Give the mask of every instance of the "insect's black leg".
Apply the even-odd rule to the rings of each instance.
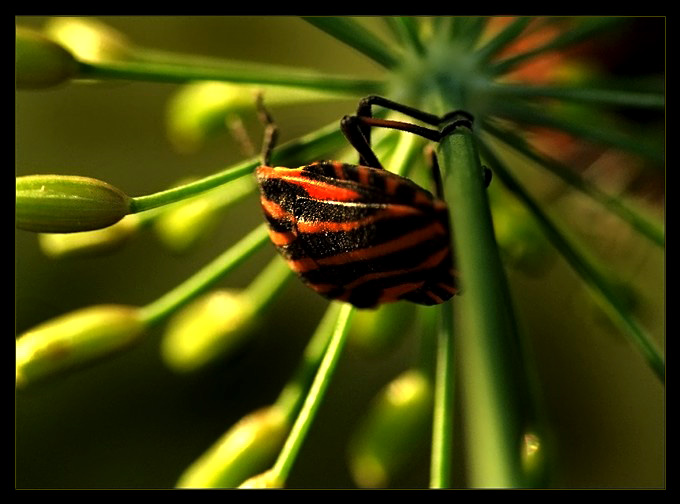
[[[348,141],[359,154],[359,164],[381,169],[383,168],[372,149],[370,143],[370,126],[366,125],[359,116],[344,116],[340,123],[341,129]],[[368,139],[364,131],[365,128],[368,132]]]
[[[350,143],[360,154],[360,164],[380,168],[381,166],[370,146],[370,135],[368,139],[364,133],[364,129],[370,129],[370,127],[380,127],[409,132],[423,137],[432,141],[439,141],[440,135],[438,130],[431,129],[405,122],[359,116],[345,116],[341,121],[341,128]]]
[[[435,184],[435,195],[440,199],[444,200],[444,191],[442,179],[439,165],[437,156],[434,149],[429,145],[426,149],[426,154],[429,160],[430,166],[432,173],[432,177]]]
[[[482,166],[484,179],[485,187],[489,186],[492,179],[493,173],[488,167],[484,166]]]
[[[383,107],[403,114],[433,126],[437,126],[441,123],[441,118],[437,116],[406,105],[401,104],[380,96],[372,95],[362,99],[358,105],[357,115],[364,117],[372,117],[371,108],[372,105],[378,105]]]
[[[264,105],[262,93],[257,94],[256,102],[258,115],[264,126],[264,132],[261,155],[262,163],[265,167],[270,165],[272,151],[278,138],[278,129],[271,115]]]

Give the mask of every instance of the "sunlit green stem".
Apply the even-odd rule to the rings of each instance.
[[[325,394],[347,338],[351,320],[354,314],[354,308],[348,304],[343,304],[340,310],[334,330],[304,403],[279,456],[272,469],[272,479],[281,482],[285,482],[291,470],[295,460]]]
[[[453,423],[455,376],[453,362],[454,357],[453,322],[453,307],[451,301],[441,305],[439,309],[441,322],[437,332],[437,346],[434,403],[433,428],[431,455],[430,488],[449,488],[451,484],[451,468],[453,453]]]

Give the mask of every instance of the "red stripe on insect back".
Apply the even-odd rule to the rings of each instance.
[[[293,219],[293,215],[286,211],[278,204],[273,201],[269,200],[264,197],[261,197],[260,201],[263,209],[267,215],[276,220],[283,219]]]
[[[359,229],[362,227],[372,225],[383,219],[396,219],[412,215],[418,215],[422,214],[422,210],[408,206],[393,204],[383,210],[364,218],[351,221],[335,222],[337,221],[320,221],[316,220],[308,221],[299,218],[296,226],[299,233],[345,232]]]
[[[292,243],[297,237],[296,233],[292,232],[278,232],[271,229],[269,231],[269,236],[272,242],[275,246],[280,247],[288,245]]]
[[[274,176],[288,183],[293,184],[305,190],[310,198],[321,200],[346,201],[356,201],[362,199],[362,194],[354,190],[333,185],[320,181],[311,179],[304,173],[302,168],[296,169],[274,168],[275,171],[280,170]]]
[[[378,300],[378,303],[384,303],[399,300],[401,297],[403,295],[416,290],[420,288],[424,285],[424,281],[422,282],[401,284],[396,286],[383,289],[382,293]]]

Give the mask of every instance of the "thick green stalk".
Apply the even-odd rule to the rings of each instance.
[[[441,165],[445,172],[445,190],[450,209],[457,263],[461,276],[463,295],[454,300],[461,308],[460,347],[464,395],[465,427],[467,431],[470,476],[472,487],[512,487],[523,486],[519,447],[524,428],[533,412],[521,343],[517,334],[510,296],[494,235],[488,202],[474,135],[468,128],[461,127],[441,141],[437,151]],[[456,107],[445,102],[436,109],[440,114]]]

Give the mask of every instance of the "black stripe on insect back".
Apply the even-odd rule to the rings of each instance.
[[[304,277],[311,283],[320,284],[347,285],[366,275],[393,272],[417,268],[435,255],[441,255],[445,257],[438,263],[450,262],[449,243],[445,237],[438,237],[424,241],[417,246],[397,250],[385,255],[338,264],[324,264],[317,268],[304,272]],[[307,251],[308,244],[300,245]]]
[[[385,218],[377,220],[372,224],[361,225],[347,231],[319,232],[298,232],[298,240],[304,241],[304,255],[313,259],[317,259],[335,256],[340,253],[373,249],[384,244],[395,243],[390,246],[390,251],[399,251],[402,247],[398,243],[403,237],[413,233],[423,232],[428,237],[432,236],[441,237],[446,244],[448,239],[444,220],[433,220],[432,214],[420,213],[392,218],[388,210],[373,207],[369,209],[375,211],[385,210]],[[357,211],[347,225],[353,225],[352,221],[360,220],[363,214],[370,220],[371,216],[366,205],[356,205]],[[335,206],[330,203],[309,201],[312,209],[319,206]],[[300,219],[296,210],[296,217],[299,224]],[[340,214],[338,222],[343,222]],[[324,218],[329,213],[325,211]]]

